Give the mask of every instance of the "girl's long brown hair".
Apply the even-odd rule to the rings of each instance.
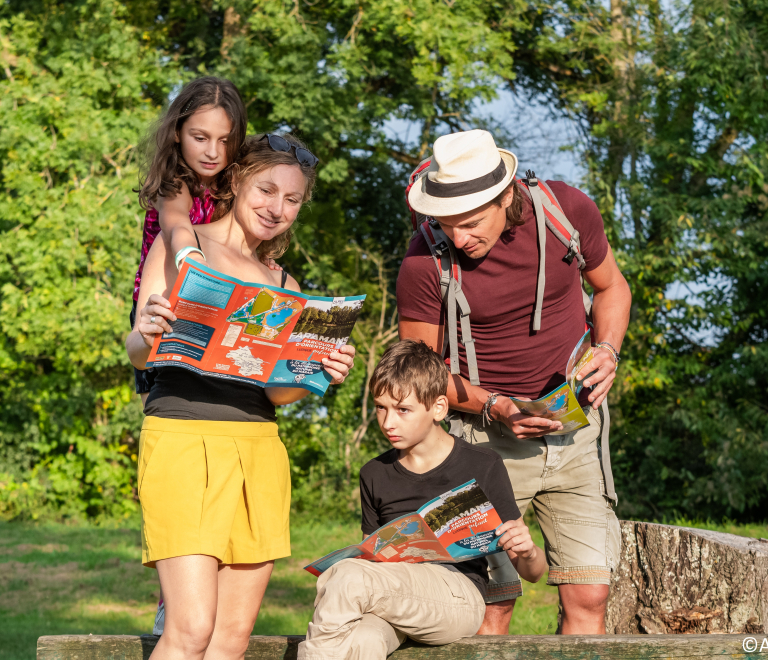
[[[151,209],[158,197],[173,197],[181,192],[182,183],[186,184],[191,196],[199,196],[202,192],[198,176],[187,164],[182,157],[180,144],[176,138],[186,120],[199,109],[206,106],[223,108],[233,126],[227,140],[227,167],[217,175],[211,186],[211,193],[216,197],[223,191],[229,180],[228,171],[236,160],[239,149],[245,139],[247,128],[247,114],[237,89],[229,80],[208,76],[191,81],[183,87],[179,94],[170,105],[147,142],[146,161],[139,193],[140,206],[146,210]]]
[[[302,199],[302,204],[310,201],[316,178],[316,168],[300,164],[295,155],[295,148],[307,149],[306,145],[290,133],[280,135],[294,147],[290,152],[274,151],[263,134],[248,137],[241,148],[239,157],[229,171],[229,181],[222,186],[212,221],[218,220],[232,210],[236,196],[232,188],[241,190],[254,175],[279,165],[298,166],[301,170],[306,182],[305,192]],[[263,262],[270,258],[276,259],[283,255],[290,245],[292,231],[289,229],[270,240],[262,242],[256,250],[258,256]]]

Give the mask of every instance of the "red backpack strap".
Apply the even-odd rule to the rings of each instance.
[[[565,215],[554,193],[548,185],[542,180],[536,179],[534,171],[528,170],[528,178],[522,179],[518,182],[519,187],[533,203],[532,188],[538,188],[541,193],[540,198],[546,226],[568,249],[564,259],[569,265],[576,258],[580,270],[586,266],[580,250],[580,235]]]
[[[426,218],[412,209],[408,201],[408,195],[415,182],[425,175],[431,163],[431,157],[422,161],[413,172],[409,176],[408,184],[405,190],[405,195],[406,203],[411,214],[412,227],[414,233],[418,231],[420,221]]]
[[[579,269],[583,270],[586,264],[580,250],[580,236],[563,212],[562,208],[550,187],[544,182],[536,178],[533,170],[527,170],[525,179],[520,180],[518,184],[532,202],[536,220],[540,255],[536,297],[534,308],[533,331],[539,331],[541,323],[541,314],[545,283],[545,247],[546,241],[544,227],[550,230],[568,249],[564,259],[570,265],[576,258]],[[583,300],[587,319],[591,319],[591,300],[584,290],[582,276],[582,284]]]

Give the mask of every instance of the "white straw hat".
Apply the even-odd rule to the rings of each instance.
[[[415,182],[409,192],[408,199],[410,207],[420,214],[436,217],[455,215],[467,212],[480,207],[494,199],[513,181],[518,165],[517,157],[509,151],[497,148],[491,133],[482,129],[444,135],[434,142],[432,161],[425,175]]]

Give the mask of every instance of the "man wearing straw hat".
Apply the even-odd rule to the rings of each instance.
[[[620,539],[607,439],[607,407],[602,404],[613,382],[632,301],[629,288],[615,262],[597,206],[582,192],[561,182],[537,180],[532,172],[524,180],[516,181],[517,157],[511,152],[498,148],[488,131],[475,130],[442,136],[434,143],[433,156],[413,175],[407,202],[424,224],[411,242],[397,281],[400,338],[422,340],[438,352],[449,352],[452,375],[448,397],[456,416],[451,428],[469,442],[483,444],[502,455],[521,511],[532,505],[545,539],[550,584],[558,585],[563,611],[561,631],[565,634],[604,634],[605,611],[611,574],[619,561]],[[564,435],[562,422],[521,414],[510,398],[538,399],[564,383],[567,359],[585,331],[586,314],[581,277],[594,289],[591,313],[594,358],[581,374],[584,386],[578,398],[590,425]],[[507,634],[515,599],[523,593],[519,577],[507,559],[496,554],[491,559],[486,615],[480,634]],[[463,342],[455,341],[459,323]]]

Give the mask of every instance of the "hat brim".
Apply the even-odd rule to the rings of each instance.
[[[503,149],[498,149],[499,153],[505,164],[506,172],[504,179],[492,187],[472,194],[455,197],[433,197],[426,193],[426,180],[429,172],[438,170],[434,158],[426,174],[419,179],[409,192],[408,201],[411,208],[421,214],[434,217],[441,217],[457,215],[476,209],[493,200],[513,181],[518,165],[517,157],[511,152]]]

